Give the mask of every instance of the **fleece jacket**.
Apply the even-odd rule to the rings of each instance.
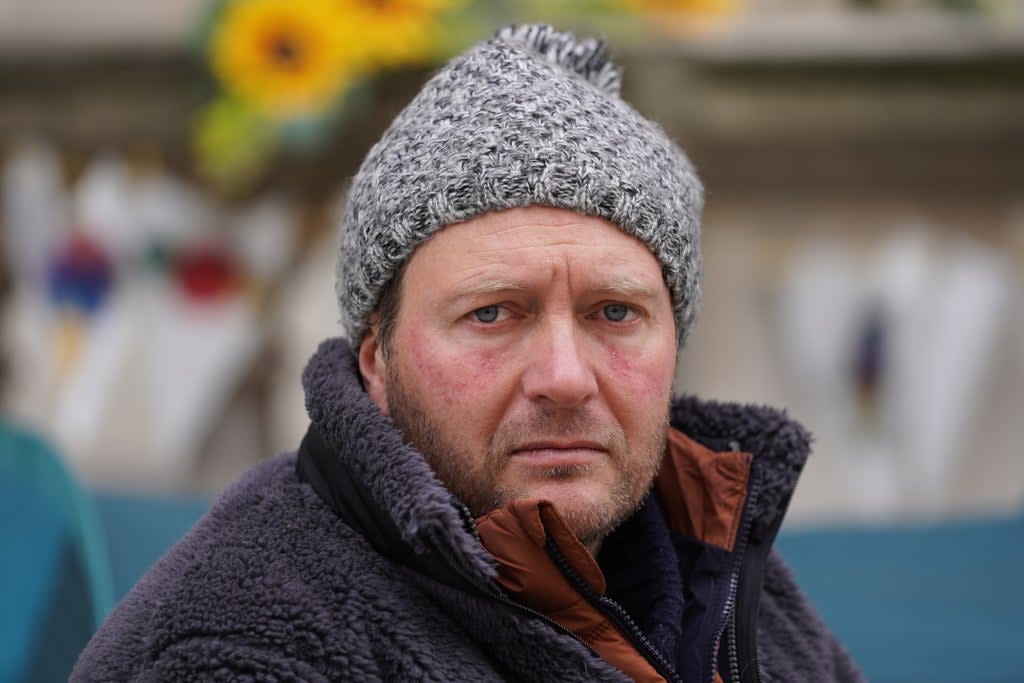
[[[363,502],[351,509],[351,501],[331,504],[296,469],[296,454],[286,454],[254,467],[220,497],[203,519],[145,575],[109,617],[78,660],[71,681],[628,681],[628,677],[570,633],[513,600],[500,587],[496,561],[482,544],[471,519],[422,458],[363,391],[354,354],[342,340],[322,343],[303,375],[308,413],[316,430]],[[679,398],[671,410],[672,426],[711,449],[751,452],[751,484],[726,575],[719,582],[726,598],[709,623],[717,624],[710,653],[721,676],[728,683],[791,681],[862,681],[857,668],[809,604],[771,544],[808,452],[807,432],[775,410]],[[442,558],[445,571],[433,571],[429,557]],[[703,580],[699,570],[687,578]]]

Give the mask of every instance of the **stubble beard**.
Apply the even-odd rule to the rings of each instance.
[[[515,447],[538,439],[582,439],[604,443],[616,477],[608,492],[606,504],[598,504],[581,496],[556,507],[568,526],[585,546],[597,545],[637,509],[650,489],[664,453],[667,436],[669,407],[666,403],[664,416],[655,422],[642,443],[631,444],[621,427],[600,424],[584,409],[569,413],[540,410],[526,418],[501,425],[491,439],[484,456],[467,454],[466,449],[450,441],[441,427],[404,388],[400,380],[389,375],[386,380],[390,415],[408,441],[417,448],[448,490],[462,501],[476,518],[513,500],[535,497],[517,487],[497,485],[498,477]],[[582,464],[541,470],[537,474],[540,479],[555,480],[587,476],[596,465]]]

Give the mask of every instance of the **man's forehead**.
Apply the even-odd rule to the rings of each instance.
[[[417,265],[413,270],[427,271],[453,287],[484,293],[523,288],[547,271],[554,275],[560,270],[585,280],[593,286],[624,294],[648,295],[657,289],[667,289],[662,276],[660,263],[646,244],[608,220],[565,209],[532,206],[487,213],[466,221],[446,226],[418,247],[409,260]]]
[[[603,218],[565,209],[547,207],[529,206],[484,213],[464,221],[443,226],[414,251],[410,261],[425,252],[455,262],[461,262],[476,256],[501,260],[504,254],[514,261],[518,250],[564,249],[569,253],[604,251],[606,259],[613,259],[616,254],[625,254],[622,260],[627,261],[638,256],[656,263],[656,257],[647,245],[618,225]]]
[[[413,257],[432,242],[440,241],[451,247],[463,250],[465,255],[539,246],[574,246],[580,248],[610,246],[620,248],[628,243],[640,253],[647,253],[656,258],[645,243],[605,218],[585,214],[569,209],[532,205],[489,212],[441,228],[415,250]]]

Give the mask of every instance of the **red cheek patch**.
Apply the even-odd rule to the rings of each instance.
[[[492,378],[497,360],[497,354],[493,351],[483,351],[474,358],[467,360],[467,363],[472,365],[472,370],[477,382],[485,382]]]
[[[439,359],[428,350],[428,345],[424,340],[420,331],[415,329],[409,331],[408,340],[409,348],[413,356],[418,372],[426,381],[431,389],[448,405],[452,405],[463,393],[475,383],[464,378],[473,377],[476,373],[468,372],[459,366],[465,365],[463,361],[454,361],[449,363],[447,372],[444,361]]]
[[[495,360],[493,352],[485,352],[481,354],[471,354],[467,356],[458,358],[454,362],[458,368],[458,376],[466,379],[451,383],[460,391],[482,387],[493,381]]]
[[[634,361],[614,347],[608,347],[608,354],[609,367],[618,380],[629,386],[635,395],[647,398],[654,396],[657,390],[657,386],[663,382],[665,378],[657,377],[650,377],[645,373],[650,371],[650,368],[637,368]]]

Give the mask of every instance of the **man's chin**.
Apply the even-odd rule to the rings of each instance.
[[[607,487],[597,486],[592,482],[562,480],[548,482],[525,490],[514,498],[545,500],[551,502],[568,527],[584,545],[590,546],[598,543],[631,514],[637,504],[631,497],[614,495],[608,491]]]

